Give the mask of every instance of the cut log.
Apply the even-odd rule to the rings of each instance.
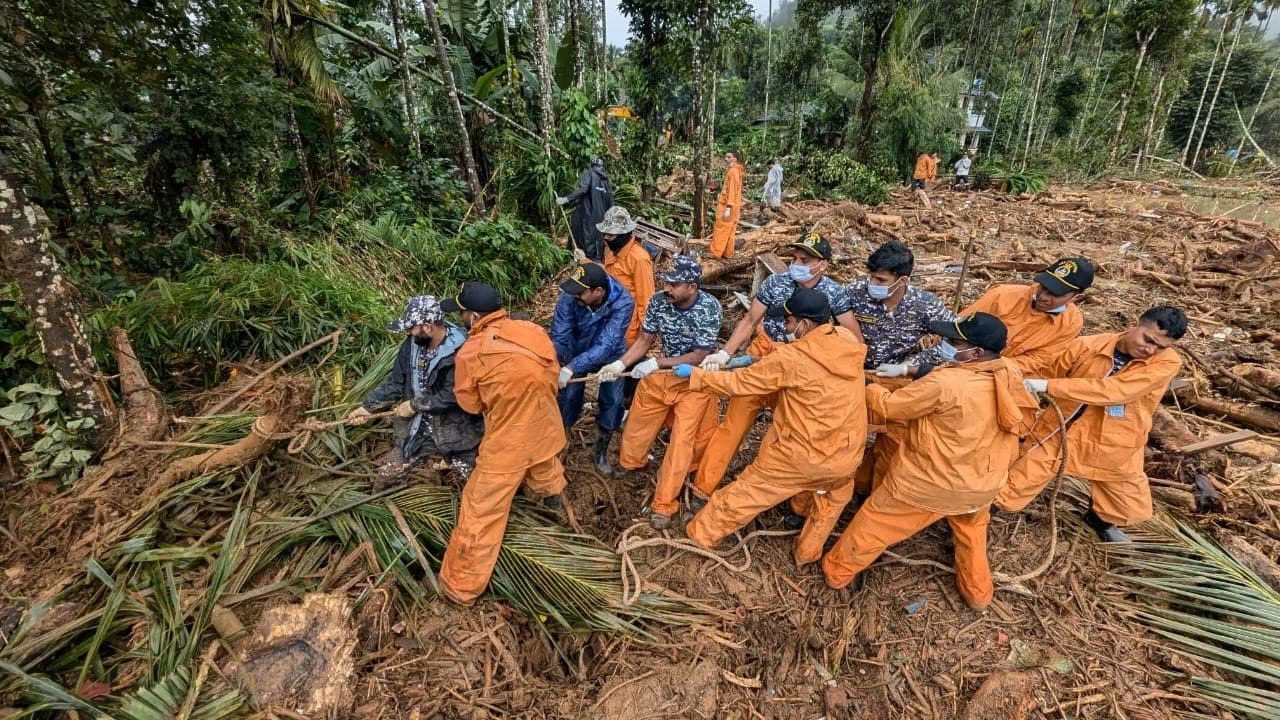
[[[1242,565],[1257,575],[1275,590],[1280,591],[1280,567],[1264,553],[1242,538],[1235,535],[1227,535],[1219,540],[1224,549]]]
[[[1231,368],[1231,372],[1257,385],[1280,394],[1280,372],[1266,367],[1252,364],[1240,364]]]
[[[165,431],[168,421],[163,397],[150,383],[138,360],[125,331],[120,328],[112,328],[110,337],[117,361],[121,395],[125,410],[118,431],[121,442],[107,453],[104,459],[108,459],[132,447],[134,443],[158,439]]]
[[[865,217],[867,222],[888,227],[901,227],[903,224],[903,218],[899,215],[891,215],[871,213],[867,213]]]

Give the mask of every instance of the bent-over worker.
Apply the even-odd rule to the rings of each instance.
[[[806,510],[807,519],[792,551],[798,566],[817,560],[843,509],[852,497],[853,474],[862,458],[867,428],[862,360],[866,348],[849,329],[832,324],[832,311],[824,294],[816,289],[797,288],[789,298],[768,308],[769,319],[783,319],[786,333],[796,338],[745,369],[718,373],[681,364],[674,374],[690,377],[690,388],[732,398],[768,396],[775,398],[772,426],[761,443],[756,459],[729,485],[715,492],[686,528],[689,539],[709,549],[772,506],[800,495],[798,504]]]
[[[715,426],[715,413],[709,410],[715,401],[711,395],[690,388],[688,381],[657,370],[701,362],[715,345],[722,318],[721,305],[715,298],[700,289],[702,269],[691,257],[678,256],[671,271],[660,274],[665,289],[652,298],[646,312],[640,337],[628,349],[621,359],[603,367],[596,377],[602,382],[611,381],[631,366],[631,376],[640,379],[621,440],[619,463],[625,470],[636,470],[645,466],[651,445],[666,420],[670,419],[671,430],[665,456],[658,475],[649,519],[651,526],[660,530],[669,527],[673,516],[679,509],[679,493],[689,472],[696,464]],[[662,354],[656,358],[645,357],[659,336],[662,340]]]
[[[634,311],[634,302],[628,292],[597,263],[585,261],[560,285],[562,292],[555,309],[550,334],[560,364],[557,399],[563,424],[567,428],[577,422],[584,404],[585,383],[569,383],[572,378],[585,376],[620,358],[627,348],[625,336]],[[613,434],[620,427],[625,410],[623,399],[623,384],[621,380],[599,384],[597,391],[598,408],[596,420],[599,431],[593,446],[593,458],[598,470],[607,477],[613,472],[607,451]]]
[[[497,560],[514,495],[523,483],[553,511],[563,511],[564,471],[558,456],[565,445],[565,435],[558,417],[556,398],[558,366],[555,349],[544,329],[528,321],[510,319],[495,288],[483,283],[467,282],[457,296],[443,300],[442,309],[459,313],[470,334],[457,355],[455,394],[460,408],[485,415],[486,429],[475,468],[463,489],[455,528],[449,538],[439,577],[442,592],[453,601],[469,605],[485,590]]]
[[[429,456],[438,455],[465,480],[475,465],[476,450],[484,434],[483,419],[460,408],[454,394],[455,358],[467,335],[462,329],[446,321],[439,302],[434,296],[416,296],[410,298],[401,317],[389,325],[390,332],[406,333],[390,373],[346,419],[351,424],[364,424],[372,413],[395,407],[393,424],[394,446],[372,482],[374,491],[383,489],[402,479],[413,466]]]
[[[1151,490],[1144,472],[1144,451],[1154,412],[1182,364],[1172,345],[1186,333],[1188,321],[1182,310],[1168,305],[1149,308],[1127,331],[1078,337],[1053,361],[1043,379],[1028,378],[1027,388],[1046,395],[1058,406],[1067,425],[1068,460],[1064,472],[1090,481],[1091,507],[1084,515],[1085,522],[1106,542],[1128,542],[1127,536],[1115,526],[1136,524],[1152,516]],[[1009,483],[996,499],[996,506],[1009,512],[1024,509],[1052,479],[1058,466],[1062,439],[1056,412],[1044,412],[1027,443],[1031,444],[1010,470]]]
[[[943,517],[953,530],[957,586],[962,597],[974,609],[982,610],[992,601],[993,587],[985,546],[991,501],[1007,480],[1009,468],[1017,454],[1019,437],[1029,431],[1034,421],[1035,399],[1025,390],[1018,366],[998,356],[1005,344],[1006,329],[996,316],[981,312],[954,322],[934,322],[933,331],[944,338],[953,362],[894,392],[873,383],[865,388],[868,409],[887,419],[906,423],[904,438],[883,482],[875,489],[822,562],[827,585],[837,589],[847,586],[887,548],[910,537]]]
[[[779,344],[787,341],[786,321],[781,316],[767,316],[767,309],[783,304],[799,288],[813,288],[825,297],[832,315],[858,342],[862,341],[858,323],[850,309],[847,289],[824,274],[832,258],[831,244],[818,233],[807,232],[788,246],[794,251],[788,272],[771,274],[761,285],[749,308],[721,349],[707,356],[700,365],[703,370],[713,371],[728,366],[734,353],[745,350],[749,358],[738,363],[768,356]],[[725,414],[708,444],[695,478],[695,494],[702,498],[708,497],[719,486],[730,463],[760,411],[773,406],[776,398],[769,393],[755,395],[735,393],[729,400]],[[763,332],[756,331],[763,321]]]

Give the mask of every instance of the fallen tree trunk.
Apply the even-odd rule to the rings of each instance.
[[[167,428],[168,418],[162,394],[151,385],[137,358],[127,334],[123,329],[118,327],[111,330],[110,339],[116,358],[124,413],[118,428],[117,443],[106,455],[104,459],[115,457],[138,442],[158,439]]]
[[[296,379],[287,379],[275,383],[282,391],[271,407],[255,421],[249,434],[228,446],[180,459],[168,467],[148,489],[147,496],[190,477],[241,466],[265,454],[278,441],[272,436],[288,430],[300,421],[309,401],[310,391],[309,383]]]
[[[752,267],[756,261],[754,256],[742,259],[736,259],[731,261],[725,262],[718,267],[711,268],[705,271],[702,277],[702,283],[707,283],[715,281],[725,276],[734,274]]]
[[[1219,399],[1188,394],[1180,398],[1192,407],[1205,413],[1226,417],[1238,423],[1249,425],[1267,432],[1280,432],[1280,411],[1273,410],[1266,408],[1248,406],[1243,404]]]
[[[1265,388],[1280,395],[1280,372],[1266,367],[1252,364],[1240,364],[1231,368],[1232,374],[1239,376],[1258,386]]]
[[[1280,591],[1280,567],[1264,553],[1245,540],[1235,535],[1227,535],[1220,540],[1224,549],[1242,565],[1257,575],[1275,590]]]

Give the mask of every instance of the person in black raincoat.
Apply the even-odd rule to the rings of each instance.
[[[406,333],[390,374],[347,418],[351,424],[364,424],[373,412],[394,408],[394,445],[373,483],[375,491],[390,486],[403,479],[411,468],[431,456],[438,456],[465,479],[474,467],[479,444],[484,434],[483,417],[464,412],[458,405],[453,393],[455,356],[467,336],[464,330],[446,321],[439,301],[434,296],[417,296],[410,299],[401,318],[391,324],[388,330]]]
[[[556,198],[557,204],[562,206],[571,203],[577,203],[570,221],[570,230],[574,245],[584,253],[586,257],[598,262],[603,261],[603,244],[601,235],[595,226],[602,220],[607,209],[613,205],[613,190],[608,176],[605,172],[602,159],[597,157],[592,159],[590,166],[583,171],[579,178],[577,188],[570,194]]]

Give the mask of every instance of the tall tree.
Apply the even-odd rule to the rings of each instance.
[[[1214,72],[1216,68],[1227,29],[1230,22],[1224,18],[1219,30],[1208,72],[1205,77],[1193,119],[1180,158],[1180,163],[1187,168],[1188,157],[1195,134],[1198,125]]]
[[[420,154],[421,148],[416,112],[416,101],[408,57],[402,17],[401,0],[389,0],[390,12],[392,21],[399,67],[399,72],[402,89],[403,105],[414,154]]]
[[[533,0],[531,8],[534,26],[534,48],[536,67],[539,83],[539,105],[538,124],[539,132],[542,137],[545,155],[549,156],[554,130],[552,75],[549,53],[549,31],[547,11],[547,0]]]
[[[1198,137],[1195,149],[1190,158],[1190,166],[1194,168],[1200,155],[1207,132],[1212,121],[1218,99],[1230,68],[1233,55],[1238,45],[1241,34],[1247,19],[1247,10],[1244,10],[1237,19],[1232,42],[1223,62],[1222,70],[1205,115],[1205,122]],[[1247,7],[1251,8],[1251,1]]]
[[[458,149],[463,161],[464,170],[471,199],[477,208],[483,212],[486,205],[476,166],[466,122],[453,73],[452,62],[448,53],[440,23],[435,0],[422,0],[421,4],[434,40],[436,58],[448,101],[450,105],[459,142]]]
[[[74,415],[94,419],[95,428],[89,439],[95,447],[101,448],[109,436],[116,412],[110,394],[103,381],[84,333],[80,316],[74,300],[75,292],[66,279],[48,239],[48,221],[43,211],[28,201],[19,177],[11,166],[7,155],[0,153],[0,257],[7,279],[16,282],[21,291],[21,302],[31,318],[48,366],[55,376]]]

